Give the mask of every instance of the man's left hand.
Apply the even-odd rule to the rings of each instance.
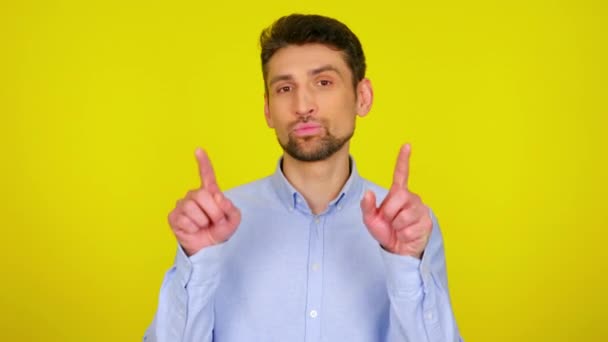
[[[391,253],[410,256],[420,259],[429,239],[433,225],[429,209],[421,200],[419,196],[408,190],[409,160],[411,148],[408,143],[401,147],[395,168],[393,183],[389,192],[379,207],[376,207],[376,200],[375,195],[372,191],[368,190],[361,201],[361,208],[364,222],[372,236],[377,240],[384,249]]]

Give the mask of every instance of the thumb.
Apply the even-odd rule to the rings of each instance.
[[[364,219],[365,218],[370,218],[374,216],[377,210],[376,203],[376,198],[374,192],[370,190],[366,190],[366,191],[362,199],[360,204]]]

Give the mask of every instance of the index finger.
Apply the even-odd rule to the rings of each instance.
[[[409,172],[409,160],[410,156],[411,148],[410,144],[404,144],[401,148],[398,156],[394,172],[393,185],[400,188],[407,188],[408,184]]]
[[[198,166],[201,183],[201,187],[213,194],[220,192],[219,186],[217,184],[213,168],[210,160],[206,152],[202,148],[197,148],[195,152],[196,157]]]

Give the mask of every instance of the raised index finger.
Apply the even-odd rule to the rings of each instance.
[[[400,188],[407,188],[408,184],[409,172],[409,160],[411,149],[410,144],[404,144],[401,148],[398,156],[394,172],[393,185]]]
[[[198,165],[199,173],[201,181],[201,186],[208,191],[213,194],[220,192],[219,186],[217,184],[215,176],[214,171],[209,158],[206,152],[202,148],[197,148],[195,152],[196,157]]]

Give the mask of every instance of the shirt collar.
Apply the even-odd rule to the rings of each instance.
[[[281,169],[282,159],[280,157],[275,171],[271,178],[271,183],[281,202],[285,204],[289,210],[297,209],[300,204],[305,203],[304,197],[289,183]],[[336,197],[329,203],[328,210],[335,206],[339,209],[354,199],[360,199],[360,194],[363,180],[358,173],[354,159],[349,155],[350,167],[350,176]]]

